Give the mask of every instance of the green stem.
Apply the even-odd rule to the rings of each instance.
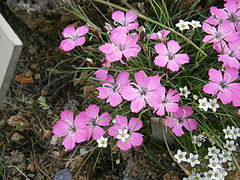
[[[190,40],[182,34],[167,26],[163,24],[152,19],[145,16],[140,13],[136,12],[136,15],[141,18],[145,20],[153,23],[165,29],[169,30],[173,33],[182,38],[187,42],[190,44],[205,56],[207,56],[207,54],[203,51],[195,44]],[[92,0],[109,6],[110,6],[126,12],[130,11],[128,10],[130,9],[127,9],[112,3],[104,1],[105,0]]]

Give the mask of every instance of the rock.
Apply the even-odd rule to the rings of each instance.
[[[72,180],[72,175],[68,168],[64,168],[66,169],[59,170],[56,175],[55,178],[55,180]]]
[[[70,5],[72,1],[70,0],[43,0],[39,1],[25,0],[7,0],[6,3],[10,10],[19,18],[30,28],[41,32],[47,32],[51,30],[56,27],[59,28],[60,25],[66,25],[75,21],[79,18],[63,10],[62,7],[65,6]]]
[[[177,174],[177,172],[173,171],[169,171],[168,173],[164,174],[163,179],[164,180],[180,180],[180,178]]]

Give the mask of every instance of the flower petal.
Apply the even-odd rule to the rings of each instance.
[[[142,121],[140,119],[132,117],[130,120],[128,125],[129,129],[131,129],[133,131],[137,131],[142,128]]]
[[[71,39],[64,39],[66,40],[62,40],[60,44],[60,49],[64,50],[65,51],[69,51],[75,48],[75,42]]]
[[[96,118],[98,115],[100,110],[98,106],[94,105],[90,105],[86,110],[86,112],[89,118]]]

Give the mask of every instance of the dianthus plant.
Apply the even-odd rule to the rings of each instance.
[[[202,165],[205,171],[198,174],[193,171],[192,176],[200,177],[204,176],[217,179],[219,175],[226,176],[226,168],[222,166],[223,162],[233,161],[237,147],[234,143],[239,136],[239,132],[240,96],[240,80],[239,76],[240,60],[240,2],[236,0],[227,0],[223,7],[210,7],[211,16],[206,19],[189,19],[189,17],[200,18],[195,13],[188,16],[183,13],[178,20],[179,14],[172,18],[166,19],[173,11],[167,14],[159,7],[167,7],[164,1],[152,1],[152,9],[160,8],[157,12],[164,13],[150,19],[136,10],[114,11],[111,17],[102,29],[89,21],[81,27],[68,26],[63,31],[64,40],[60,44],[60,49],[73,56],[77,53],[77,60],[84,59],[79,68],[75,66],[74,73],[81,72],[79,80],[85,80],[86,86],[78,86],[81,101],[85,100],[88,105],[82,104],[80,108],[87,108],[78,113],[67,110],[60,113],[61,118],[53,127],[53,133],[58,137],[63,139],[62,143],[67,150],[73,149],[76,144],[86,141],[97,148],[105,148],[111,146],[114,151],[118,148],[123,151],[140,146],[144,141],[143,137],[151,137],[143,127],[150,127],[152,117],[157,118],[164,127],[164,133],[170,133],[189,151],[195,149],[194,153],[188,154],[179,150],[177,155],[173,156],[177,163],[184,161],[189,162],[193,169]],[[216,156],[211,152],[209,156],[207,148],[201,145],[208,140],[215,147],[208,147],[218,152]],[[208,165],[200,164],[204,158],[208,160]],[[231,139],[223,141],[223,137]],[[196,148],[203,148],[199,152]],[[114,5],[112,7],[124,8]],[[208,157],[202,156],[207,153]],[[75,74],[74,79],[79,75]],[[139,17],[143,19],[139,22]],[[165,143],[169,142],[165,138]],[[97,0],[106,3],[105,1]]]

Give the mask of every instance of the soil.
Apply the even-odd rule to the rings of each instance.
[[[2,14],[23,42],[23,50],[18,63],[6,100],[3,107],[0,111],[0,179],[9,180],[34,179],[34,180],[53,179],[58,171],[65,168],[69,169],[74,179],[116,179],[133,180],[137,179],[141,180],[162,179],[179,179],[183,174],[164,149],[164,144],[160,144],[152,140],[146,146],[130,150],[120,154],[110,150],[100,149],[94,150],[90,148],[93,142],[78,145],[73,151],[64,151],[63,145],[54,143],[54,137],[51,131],[52,126],[59,118],[59,112],[68,108],[82,110],[89,104],[78,94],[82,94],[84,90],[83,84],[75,84],[74,81],[75,74],[69,74],[53,75],[47,69],[52,68],[57,64],[68,58],[72,55],[59,50],[60,34],[61,30],[44,33],[40,33],[30,29],[13,14],[9,10],[5,4],[0,4],[0,9]],[[46,98],[46,103],[48,107],[41,106],[38,99],[41,95]],[[62,64],[67,69],[74,65],[76,66],[82,63],[82,61],[76,61],[71,64]],[[159,144],[152,148],[153,144]],[[119,158],[120,162],[116,163]],[[162,148],[161,152],[158,148]],[[85,151],[92,151],[87,153]]]

